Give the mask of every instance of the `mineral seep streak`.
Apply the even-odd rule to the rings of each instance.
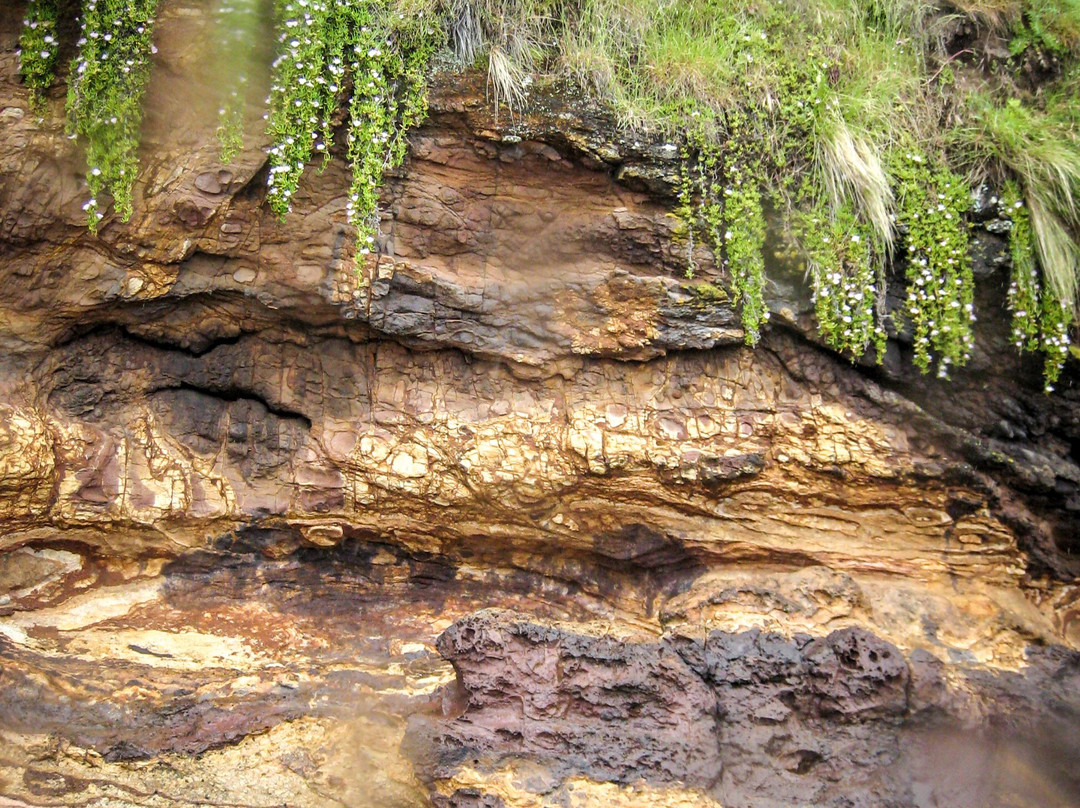
[[[413,137],[410,162],[386,189],[382,257],[356,286],[345,227],[342,166],[305,179],[292,217],[280,224],[262,207],[263,146],[253,134],[233,166],[219,165],[211,115],[176,108],[201,18],[179,1],[165,4],[158,32],[163,68],[150,86],[144,165],[131,224],[105,223],[98,239],[82,229],[80,159],[54,115],[39,123],[15,77],[16,14],[0,14],[0,520],[0,792],[2,805],[396,805],[485,806],[1076,805],[1080,677],[1077,570],[1080,420],[1074,391],[1042,397],[1037,372],[1007,351],[1005,315],[991,283],[982,284],[979,355],[948,385],[917,376],[896,352],[881,372],[867,373],[813,344],[797,277],[774,266],[774,326],[756,351],[743,347],[736,313],[683,278],[662,192],[672,168],[657,145],[604,136],[604,122],[558,94],[538,99],[534,114],[496,126],[477,80],[452,77],[435,86],[432,119]],[[1002,246],[983,232],[987,255]]]

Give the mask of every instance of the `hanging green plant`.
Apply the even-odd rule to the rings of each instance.
[[[378,234],[378,193],[385,171],[401,164],[407,152],[406,132],[423,122],[427,112],[426,73],[431,58],[441,42],[441,31],[422,16],[410,18],[400,13],[390,19],[388,28],[381,31],[373,25],[361,26],[361,37],[355,49],[357,60],[349,120],[348,155],[352,172],[352,181],[347,209],[349,220],[356,228],[356,247],[358,255],[364,256],[373,251]]]
[[[358,255],[365,256],[374,251],[379,227],[377,210],[380,186],[386,160],[386,154],[397,114],[397,98],[389,87],[399,69],[399,59],[395,58],[392,42],[383,30],[372,20],[362,27],[355,47],[354,88],[349,110],[348,157],[352,173],[352,179],[346,211],[349,220],[356,228],[356,248]]]
[[[1070,332],[1073,322],[1073,309],[1059,300],[1051,293],[1046,293],[1043,298],[1040,315],[1041,347],[1045,355],[1044,366],[1044,377],[1045,393],[1053,392],[1069,354]]]
[[[1044,355],[1044,384],[1047,393],[1052,392],[1067,359],[1070,340],[1069,333],[1073,318],[1071,308],[1062,304],[1049,284],[1043,284],[1037,268],[1035,245],[1029,210],[1022,200],[1019,188],[1015,182],[1008,182],[1001,203],[1002,212],[1011,219],[1010,240],[1010,252],[1012,260],[1011,277],[1007,295],[1007,305],[1012,314],[1012,339],[1017,348],[1023,351],[1042,351]]]
[[[870,227],[860,220],[850,205],[843,205],[834,214],[823,204],[817,204],[808,212],[795,214],[795,229],[805,256],[813,292],[813,300],[820,334],[830,348],[851,355],[853,359],[863,355],[872,344],[879,362],[883,356],[887,337],[883,323],[882,298],[877,270],[882,259],[874,244],[874,236]]]
[[[137,154],[142,120],[142,101],[150,70],[150,56],[153,51],[152,32],[157,0],[86,0],[84,4],[78,54],[73,62],[67,103],[71,135],[85,138],[91,197],[84,206],[91,231],[95,232],[102,217],[100,197],[104,192],[112,195],[115,210],[122,221],[128,221],[132,212],[132,186],[138,170]]]
[[[406,132],[423,121],[427,111],[426,74],[430,60],[446,35],[439,21],[426,18],[422,9],[408,16],[389,0],[341,5],[307,0],[284,0],[279,13],[283,51],[275,62],[270,115],[271,155],[268,202],[280,217],[287,213],[307,161],[317,152],[328,159],[332,136],[331,119],[346,84],[351,83],[352,93],[348,108],[347,151],[352,179],[346,210],[349,222],[356,227],[357,256],[373,253],[378,235],[378,195],[385,171],[402,163],[407,150]]]
[[[1007,294],[1007,305],[1012,314],[1012,339],[1018,349],[1031,351],[1039,349],[1041,338],[1040,313],[1041,284],[1038,273],[1030,217],[1021,197],[1019,189],[1015,182],[1008,182],[1001,200],[1002,212],[1011,219],[1010,242],[1010,251],[1012,262],[1010,283]]]
[[[330,134],[330,117],[336,106],[345,70],[341,55],[347,46],[347,32],[332,23],[339,10],[338,4],[305,0],[278,0],[277,10],[281,51],[273,64],[268,131],[272,140],[267,199],[272,210],[282,219],[291,209],[292,198],[297,189],[306,164],[315,151],[328,154],[327,142]]]
[[[247,82],[240,82],[236,89],[230,91],[219,110],[219,122],[216,132],[221,149],[220,156],[223,163],[228,164],[239,154],[243,147],[244,117],[244,89]]]
[[[57,33],[58,10],[56,0],[30,0],[19,43],[19,67],[20,77],[29,89],[31,106],[37,109],[42,105],[44,94],[53,83],[59,52]]]
[[[938,377],[947,378],[950,367],[965,364],[973,347],[972,326],[974,321],[973,286],[968,228],[965,216],[971,205],[970,189],[963,179],[944,168],[933,168],[926,157],[914,150],[893,156],[892,167],[897,186],[898,219],[906,229],[908,293],[904,309],[914,328],[914,363],[925,372],[936,361]]]
[[[692,122],[685,132],[676,214],[684,221],[689,245],[687,275],[693,275],[693,245],[696,238],[709,245],[721,266],[730,275],[732,298],[739,307],[747,345],[753,346],[759,341],[761,325],[770,318],[764,302],[764,246],[766,227],[761,193],[757,183],[761,159],[748,139],[742,138],[740,118],[734,113],[726,123],[730,136],[724,145],[706,134],[708,126],[716,126],[702,111],[696,110],[689,115]]]

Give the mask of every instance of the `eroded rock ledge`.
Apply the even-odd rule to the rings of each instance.
[[[982,232],[979,354],[950,384],[917,376],[898,336],[883,370],[862,369],[815,346],[797,271],[772,265],[774,326],[751,351],[707,261],[689,283],[664,196],[672,167],[663,144],[612,136],[589,106],[553,89],[523,118],[495,120],[477,77],[444,76],[434,86],[432,119],[414,135],[407,168],[385,190],[382,258],[357,277],[349,254],[341,164],[305,178],[293,217],[277,223],[262,206],[265,156],[256,136],[232,166],[218,163],[213,111],[199,101],[197,3],[165,2],[134,220],[84,232],[82,163],[56,118],[35,119],[15,78],[16,12],[0,11],[0,651],[0,793],[11,805],[419,805],[470,806],[1075,805],[1078,716],[1080,417],[1074,378],[1044,398],[1037,373],[1007,349],[999,242]]]

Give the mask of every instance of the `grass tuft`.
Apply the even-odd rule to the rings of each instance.
[[[894,241],[895,201],[888,176],[876,148],[867,140],[853,136],[843,120],[838,120],[828,135],[818,140],[817,163],[823,182],[835,209],[839,209],[850,201],[856,210],[860,210],[886,253],[891,253]]]
[[[987,96],[980,96],[972,101],[975,108],[974,123],[959,132],[965,149],[984,172],[1003,168],[1019,180],[1025,191],[1040,262],[1048,284],[1060,300],[1075,307],[1080,285],[1080,245],[1076,242],[1080,228],[1080,138],[1077,134],[1075,100],[1058,98],[1041,110],[1031,108],[1012,98],[1002,105]]]

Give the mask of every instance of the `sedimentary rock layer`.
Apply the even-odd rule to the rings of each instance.
[[[720,272],[701,254],[692,282],[670,209],[671,145],[624,135],[564,87],[536,92],[528,115],[495,117],[478,76],[437,76],[429,121],[413,135],[407,167],[385,188],[380,259],[355,266],[345,219],[346,182],[340,160],[305,177],[292,215],[280,223],[264,207],[265,151],[255,120],[235,163],[221,165],[199,61],[201,3],[163,2],[134,217],[127,225],[107,217],[97,238],[82,227],[85,186],[78,145],[63,135],[60,91],[41,121],[16,80],[17,12],[0,10],[0,614],[0,795],[11,805],[678,805],[1075,805],[1077,737],[1078,549],[1080,410],[1071,376],[1053,398],[1040,393],[1039,369],[1008,350],[1000,240],[980,230],[978,354],[950,383],[917,375],[899,331],[880,370],[855,365],[815,344],[800,270],[770,256],[772,325],[757,348],[746,348]]]

